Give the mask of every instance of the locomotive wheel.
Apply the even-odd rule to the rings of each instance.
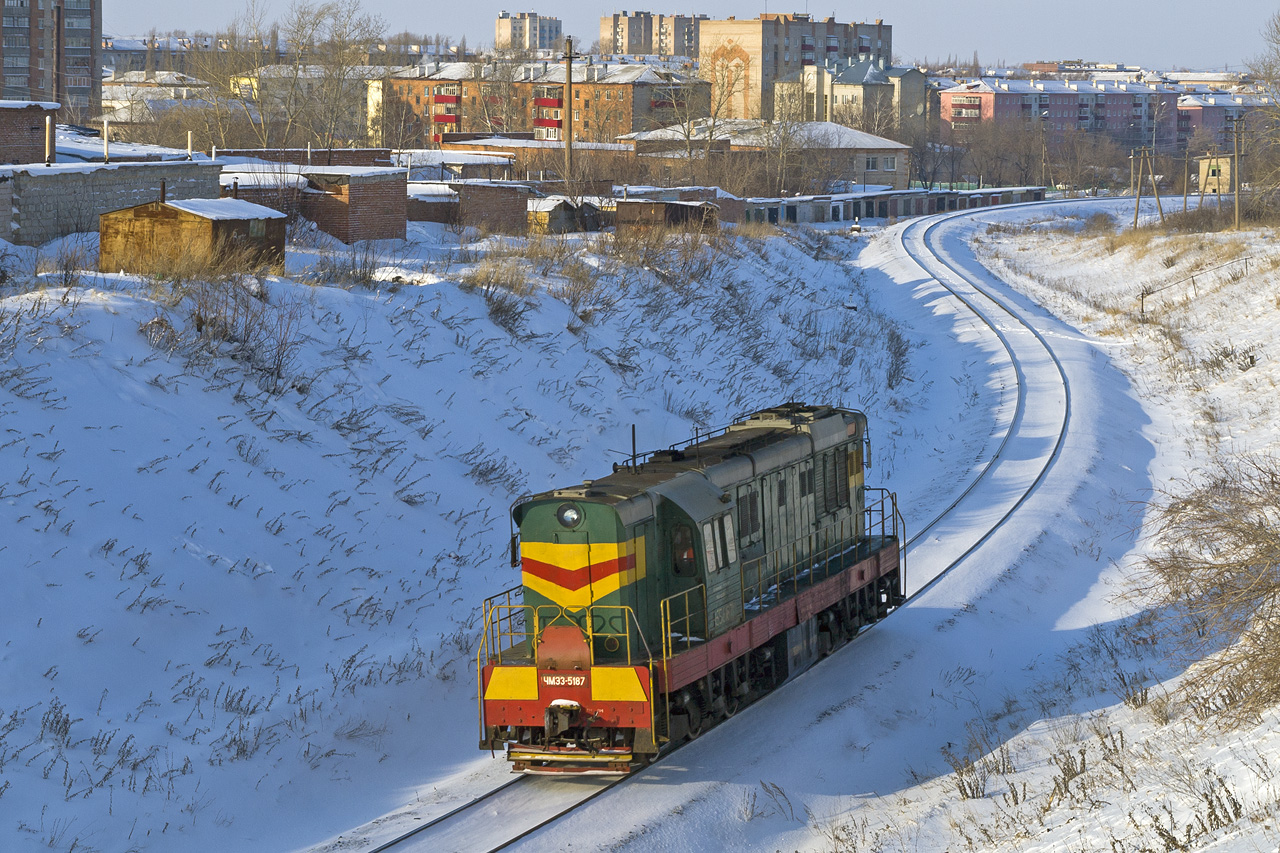
[[[685,691],[680,697],[679,706],[680,711],[686,718],[687,739],[692,740],[696,738],[702,733],[705,720],[700,701],[697,695]]]

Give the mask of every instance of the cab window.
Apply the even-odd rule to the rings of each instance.
[[[686,525],[678,525],[673,529],[671,542],[673,561],[673,571],[677,576],[693,577],[697,574],[692,532],[691,528]]]

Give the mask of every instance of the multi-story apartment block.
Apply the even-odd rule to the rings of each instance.
[[[846,66],[865,59],[890,64],[892,60],[892,27],[878,20],[873,23],[840,23],[831,18],[817,20],[806,14],[762,14],[757,18],[701,21],[700,28],[699,64],[701,75],[712,83],[712,102],[730,117],[772,118],[774,81],[799,73],[806,66],[826,65],[829,60],[841,60]]]
[[[397,72],[389,80],[390,88],[415,117],[423,141],[439,142],[445,132],[484,133],[531,132],[536,140],[561,140],[570,132],[574,139],[590,142],[611,142],[619,135],[669,124],[684,114],[704,115],[709,85],[698,78],[654,69],[644,64],[575,64],[571,99],[567,97],[564,66],[541,62],[515,64],[448,63],[437,66],[421,66]]]
[[[691,16],[654,14],[650,12],[622,12],[600,19],[600,43],[602,52],[608,54],[626,54],[697,57],[699,48],[701,23],[708,19],[705,14]]]
[[[1152,146],[1167,152],[1178,146],[1178,89],[1169,85],[1094,81],[1036,81],[985,78],[941,92],[941,118],[959,133],[981,121],[1022,121],[1042,124],[1050,132],[1061,132],[1069,129],[1107,133],[1126,147]]]
[[[878,62],[866,60],[848,66],[839,61],[807,66],[784,80],[774,81],[774,115],[810,121],[832,121],[881,135],[932,127],[938,115],[937,95],[923,72],[913,67],[887,67]]]
[[[1177,135],[1180,148],[1193,144],[1198,151],[1215,146],[1225,151],[1231,150],[1233,143],[1229,135],[1237,123],[1250,124],[1250,114],[1259,111],[1274,112],[1275,104],[1268,96],[1239,94],[1211,91],[1197,91],[1181,95],[1178,99],[1178,112]],[[1268,120],[1270,116],[1264,116],[1263,121]]]
[[[562,25],[560,19],[540,15],[534,12],[522,12],[515,15],[502,11],[496,21],[495,32],[495,45],[498,49],[553,50],[561,47],[562,35]]]
[[[2,41],[0,46],[3,68],[3,98],[10,99],[60,102],[64,108],[88,117],[100,110],[100,46],[102,30],[102,12],[100,0],[61,0],[47,3],[42,0],[4,0]]]

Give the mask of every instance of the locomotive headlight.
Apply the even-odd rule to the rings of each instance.
[[[583,516],[581,509],[573,504],[565,503],[560,506],[556,512],[557,521],[563,526],[567,528],[573,528],[577,526],[581,523]]]

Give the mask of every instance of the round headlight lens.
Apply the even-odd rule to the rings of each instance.
[[[559,523],[566,528],[573,528],[577,526],[581,523],[583,517],[582,512],[578,507],[572,504],[567,503],[562,505],[557,509],[556,516]]]

